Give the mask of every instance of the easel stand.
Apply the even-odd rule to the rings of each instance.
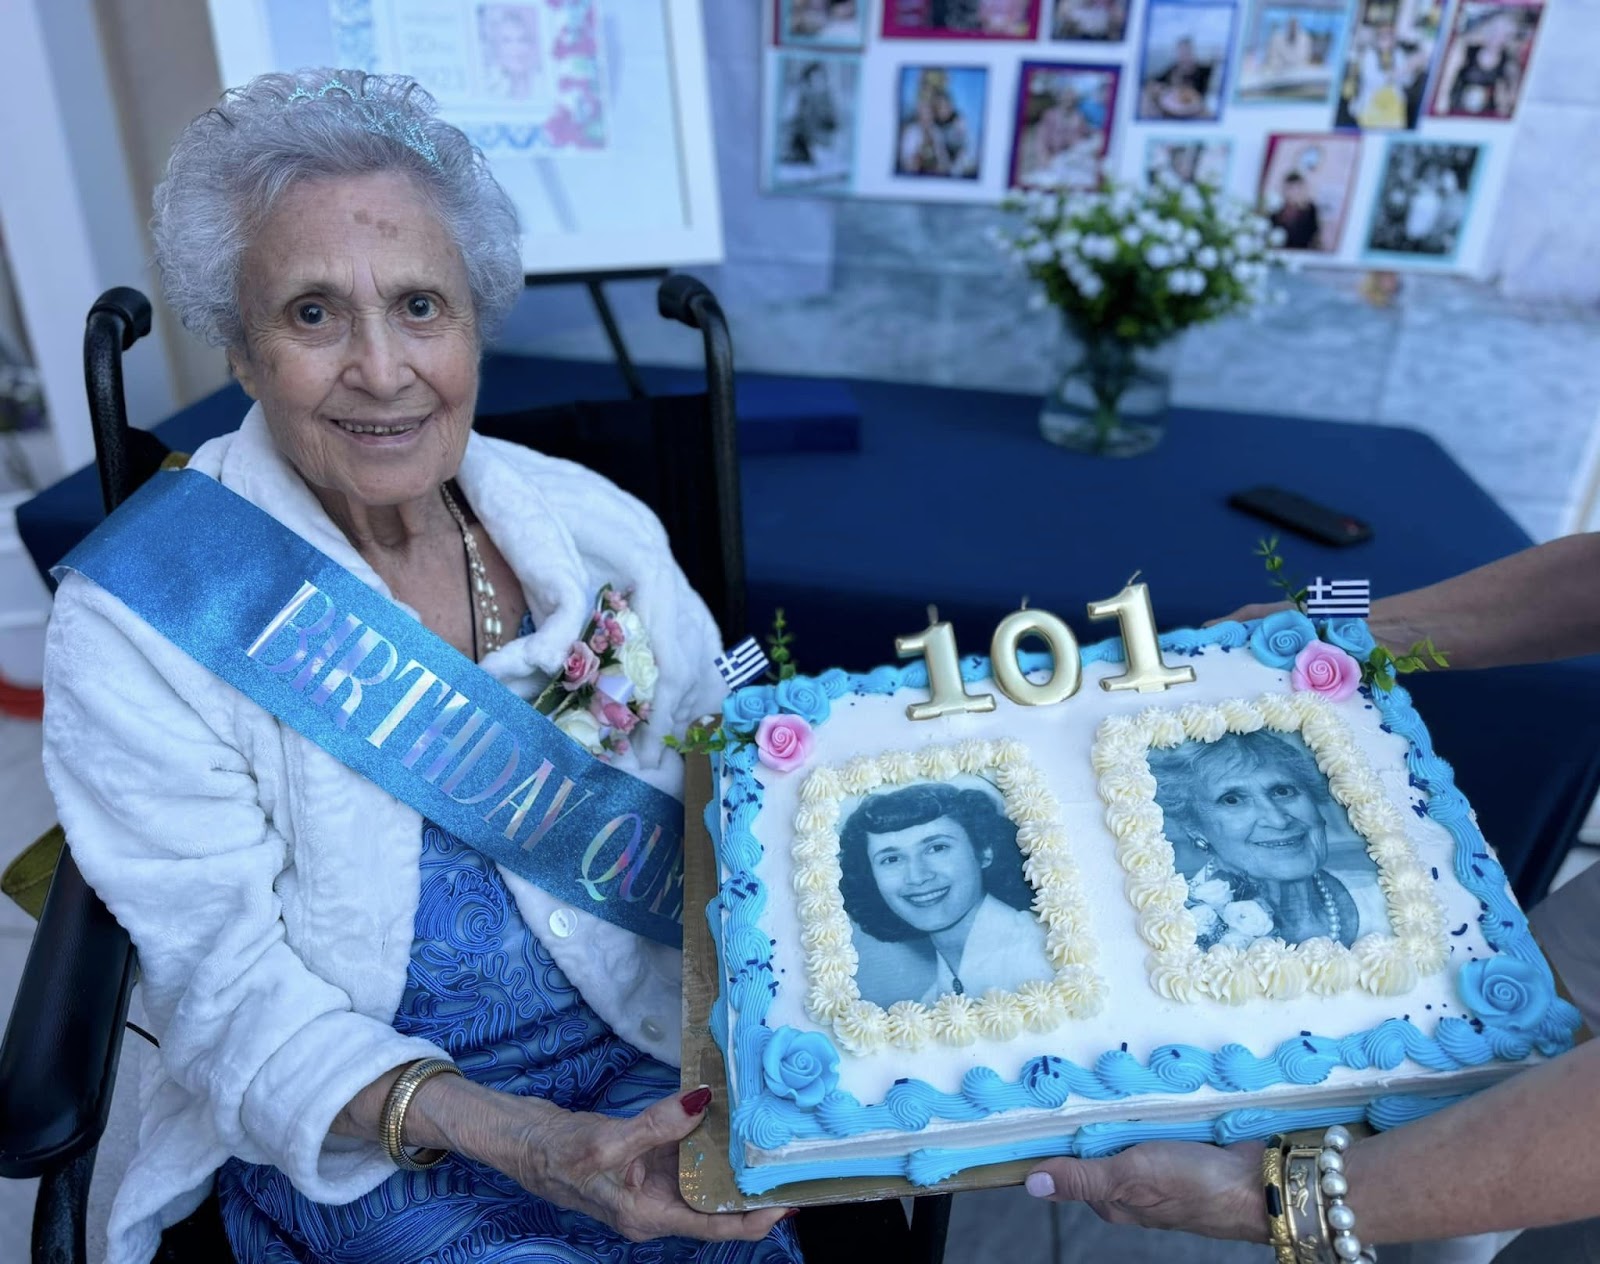
[[[638,399],[645,398],[647,393],[628,352],[622,333],[603,288],[607,281],[658,280],[668,275],[669,268],[656,268],[569,273],[546,275],[524,275],[527,288],[566,284],[581,284],[586,287],[611,347],[613,355],[631,398]]]

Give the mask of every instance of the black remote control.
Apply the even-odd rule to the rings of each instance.
[[[1270,486],[1259,486],[1231,495],[1228,502],[1232,507],[1329,546],[1347,546],[1371,540],[1373,533],[1369,524],[1357,518],[1331,509],[1290,491]]]

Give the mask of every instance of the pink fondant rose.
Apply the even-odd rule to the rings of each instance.
[[[585,643],[579,641],[572,644],[564,663],[561,684],[563,689],[571,693],[595,683],[599,670],[599,661],[595,652]]]
[[[1343,701],[1354,695],[1360,685],[1361,675],[1360,665],[1346,651],[1316,639],[1307,644],[1296,656],[1291,674],[1291,685],[1297,691],[1312,691],[1331,701]]]
[[[755,738],[759,762],[776,771],[787,772],[801,766],[812,752],[814,738],[810,724],[803,717],[792,714],[767,715],[758,726]]]

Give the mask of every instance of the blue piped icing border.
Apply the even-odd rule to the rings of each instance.
[[[707,910],[724,983],[710,1025],[734,1075],[730,1160],[741,1191],[755,1195],[794,1181],[853,1175],[904,1175],[917,1184],[935,1184],[967,1167],[1054,1154],[1104,1155],[1148,1139],[1193,1139],[1226,1143],[1289,1128],[1320,1126],[1349,1119],[1352,1107],[1299,1110],[1239,1109],[1206,1123],[1089,1123],[1070,1135],[984,1147],[923,1149],[906,1156],[817,1160],[752,1167],[745,1162],[745,1145],[771,1151],[796,1141],[849,1137],[885,1129],[914,1133],[936,1121],[976,1121],[1010,1109],[1058,1109],[1070,1099],[1108,1101],[1139,1094],[1186,1094],[1207,1087],[1231,1093],[1321,1083],[1335,1067],[1392,1069],[1407,1059],[1430,1070],[1457,1070],[1569,1049],[1580,1019],[1574,1007],[1555,996],[1553,978],[1447,764],[1434,753],[1431,740],[1406,691],[1399,686],[1372,696],[1385,728],[1408,741],[1407,771],[1430,797],[1425,811],[1455,839],[1455,877],[1479,901],[1481,930],[1489,947],[1532,968],[1524,971],[1548,1005],[1532,1031],[1453,1017],[1440,1019],[1432,1037],[1402,1018],[1341,1038],[1304,1035],[1285,1040],[1269,1057],[1232,1043],[1212,1052],[1178,1043],[1160,1047],[1144,1062],[1120,1048],[1107,1051],[1087,1067],[1048,1054],[1028,1061],[1013,1082],[984,1067],[970,1070],[955,1093],[912,1079],[897,1081],[878,1103],[866,1104],[835,1088],[812,1110],[765,1090],[760,1052],[769,1034],[764,1021],[778,987],[772,964],[772,943],[759,926],[767,894],[755,871],[764,852],[752,829],[763,803],[754,745],[733,746],[720,755],[717,770],[724,797],[707,805],[707,823],[728,876]],[[928,685],[925,664],[920,661],[855,675],[836,669],[807,680],[830,698],[887,694]],[[1245,647],[1255,624],[1223,623],[1209,629],[1175,631],[1159,638],[1163,651],[1180,656]],[[1393,1127],[1459,1099],[1409,1096],[1374,1098],[1365,1114],[1375,1128]],[[724,724],[745,729],[771,698],[772,686],[752,686],[729,697]],[[1123,662],[1122,641],[1114,638],[1080,650],[1082,665]],[[989,678],[988,659],[969,655],[960,665],[967,683]],[[1047,653],[1022,655],[1024,671],[1050,667]]]

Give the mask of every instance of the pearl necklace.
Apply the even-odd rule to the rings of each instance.
[[[449,491],[447,485],[441,485],[441,494],[446,507],[460,530],[469,568],[469,583],[475,611],[473,628],[474,658],[477,658],[478,625],[481,621],[484,640],[484,653],[491,653],[503,645],[501,615],[496,591],[482,560],[474,534],[469,527],[462,511]]]
[[[1329,923],[1329,937],[1336,942],[1340,940],[1341,921],[1336,900],[1318,873],[1313,873],[1312,880],[1322,900]]]

